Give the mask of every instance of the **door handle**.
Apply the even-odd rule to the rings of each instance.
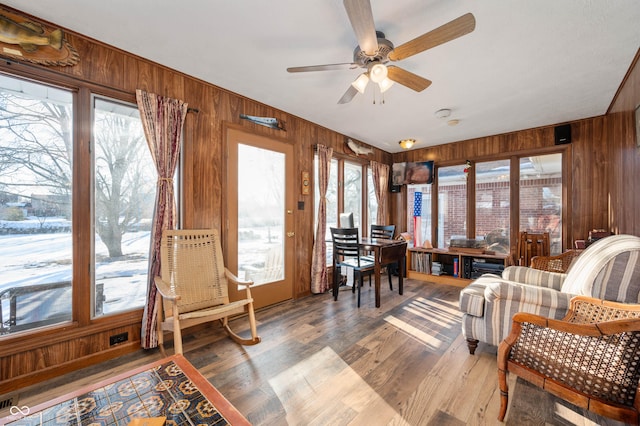
[[[291,231],[290,231],[286,233],[287,237],[291,237],[295,236],[295,232]]]

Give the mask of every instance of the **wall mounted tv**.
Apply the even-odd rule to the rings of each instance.
[[[392,185],[421,184],[432,184],[433,180],[434,161],[425,161],[423,162],[410,162],[394,163],[392,167]]]

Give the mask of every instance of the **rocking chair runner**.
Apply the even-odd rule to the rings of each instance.
[[[157,288],[158,318],[157,322],[159,347],[164,355],[163,331],[172,331],[174,335],[174,347],[177,354],[183,354],[181,330],[191,326],[219,319],[226,331],[233,340],[240,344],[251,345],[261,342],[257,332],[255,317],[250,289],[253,282],[239,279],[224,266],[221,244],[216,230],[165,230],[163,234],[161,248],[161,276],[155,276],[155,284]],[[248,314],[252,338],[246,340],[232,331],[228,323],[230,316],[244,313],[246,308]],[[228,285],[229,281],[238,286],[243,286],[246,292],[246,298],[236,301],[230,302],[228,294]]]

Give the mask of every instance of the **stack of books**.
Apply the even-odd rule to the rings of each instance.
[[[442,271],[442,264],[439,262],[432,262],[431,269],[431,274],[434,275],[441,275]]]

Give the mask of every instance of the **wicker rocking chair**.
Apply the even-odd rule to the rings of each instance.
[[[203,323],[219,320],[230,337],[239,344],[248,345],[258,344],[261,340],[257,333],[256,322],[250,288],[252,281],[240,280],[224,266],[221,244],[216,230],[172,230],[163,232],[161,251],[161,276],[154,277],[157,290],[158,316],[157,322],[159,347],[164,355],[163,331],[172,331],[174,336],[174,349],[177,354],[183,354],[181,329]],[[246,310],[248,314],[252,338],[246,340],[232,331],[228,323],[230,316],[241,314]],[[228,282],[244,287],[247,296],[243,299],[230,302],[228,294]]]
[[[601,415],[632,424],[638,424],[640,408],[639,382],[640,376],[640,305],[611,302],[584,296],[576,296],[571,300],[570,311],[561,321],[526,313],[514,314],[511,334],[498,347],[498,376],[501,395],[500,422],[504,419],[508,405],[507,372],[512,373],[579,407]]]

